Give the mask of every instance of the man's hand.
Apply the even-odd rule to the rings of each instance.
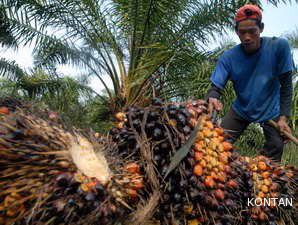
[[[289,126],[288,127],[287,118],[284,116],[280,116],[279,120],[277,122],[278,125],[280,130],[282,131],[286,131],[290,133],[292,133],[292,132]]]
[[[214,109],[217,111],[221,111],[223,107],[223,105],[218,99],[214,98],[209,98],[208,101],[208,113],[211,114]]]
[[[279,121],[278,119],[277,123],[279,127],[280,131],[285,131],[291,134],[292,132],[289,126],[288,127],[287,118],[284,116],[280,116]],[[285,143],[286,143],[290,140],[287,139],[285,139]]]

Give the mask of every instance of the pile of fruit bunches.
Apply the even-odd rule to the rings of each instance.
[[[295,168],[290,167],[286,168],[263,156],[258,156],[254,158],[243,157],[242,160],[248,163],[247,167],[250,173],[250,180],[253,184],[251,199],[254,199],[249,201],[249,214],[252,221],[257,221],[263,224],[276,225],[281,216],[291,216],[290,212],[295,213],[293,205],[294,204],[295,194],[297,194],[297,187],[294,178]],[[287,210],[288,214],[281,215]]]
[[[169,224],[173,221],[178,221],[179,224],[231,224],[235,222],[242,205],[243,193],[247,187],[243,187],[242,181],[247,179],[250,174],[244,172],[244,163],[238,160],[238,154],[234,152],[231,144],[225,141],[223,130],[213,124],[208,116],[200,120],[202,114],[206,113],[206,104],[203,100],[193,101],[178,105],[174,104],[163,104],[158,98],[152,106],[143,109],[137,108],[130,108],[124,113],[119,113],[115,116],[119,120],[118,127],[111,130],[113,140],[118,143],[118,151],[125,157],[133,156],[137,160],[139,156],[140,147],[136,141],[135,132],[139,135],[146,133],[146,138],[150,141],[152,149],[154,162],[160,178],[161,189],[163,192],[160,206],[155,214],[156,218],[162,221],[162,224]],[[189,138],[197,123],[199,123],[199,129],[196,140],[187,156],[173,172],[164,181],[164,176],[170,164],[171,157]]]
[[[118,122],[117,126],[111,130],[112,140],[117,143],[119,156],[137,161],[141,160],[140,155],[141,144],[137,142],[136,136],[142,137],[142,140],[150,143],[153,159],[159,179],[162,194],[159,205],[153,217],[161,221],[161,224],[177,224],[200,225],[214,224],[219,225],[246,224],[264,224],[273,225],[280,217],[275,207],[263,208],[248,207],[248,200],[257,196],[264,197],[271,197],[281,196],[292,193],[290,186],[294,184],[289,182],[290,174],[282,174],[281,171],[286,171],[265,157],[259,157],[252,159],[241,157],[230,143],[225,140],[229,139],[221,128],[215,124],[207,114],[206,104],[203,100],[186,102],[182,104],[166,104],[156,98],[152,105],[146,108],[129,107],[125,112],[116,114]],[[165,178],[172,156],[191,138],[196,126],[198,130],[195,140],[187,155],[180,163],[178,167]],[[266,164],[266,170],[251,171],[255,162],[259,164]],[[259,163],[260,159],[264,160]]]

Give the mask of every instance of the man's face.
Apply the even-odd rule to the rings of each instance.
[[[239,22],[237,31],[236,32],[239,37],[242,44],[246,53],[252,53],[256,51],[260,46],[260,34],[263,30],[257,25],[256,21],[248,19],[249,20],[246,20]]]

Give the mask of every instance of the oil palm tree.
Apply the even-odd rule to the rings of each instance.
[[[40,106],[49,108],[60,113],[68,124],[76,125],[80,127],[86,123],[85,116],[86,112],[84,110],[86,105],[85,102],[95,98],[96,94],[87,84],[82,81],[79,81],[69,77],[60,77],[56,74],[49,74],[38,68],[33,69],[29,72],[24,70],[14,62],[3,59],[0,59],[0,75],[4,75],[0,83],[0,97],[12,96],[30,101],[33,101]]]
[[[232,20],[235,10],[248,1],[242,0],[205,1],[183,0],[174,1],[168,0],[159,1],[155,0],[73,0],[2,0],[2,5],[5,7],[10,29],[19,44],[34,44],[35,66],[52,67],[58,64],[70,63],[84,70],[88,74],[95,76],[102,82],[109,99],[109,106],[116,111],[125,106],[135,104],[143,104],[152,97],[153,92],[151,87],[162,75],[174,65],[172,62],[178,61],[191,52],[196,56],[188,58],[190,60],[200,58],[199,62],[191,62],[205,69],[202,63],[208,58],[204,46],[213,37],[220,33],[225,32],[226,28],[233,24]],[[107,85],[106,75],[111,80],[112,88]],[[178,74],[171,74],[177,71],[173,69],[170,74],[165,74],[176,78]],[[272,4],[277,4],[279,0],[270,0]],[[187,67],[181,67],[179,74]]]

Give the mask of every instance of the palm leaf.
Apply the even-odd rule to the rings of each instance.
[[[0,76],[2,76],[10,80],[16,80],[20,79],[26,75],[26,72],[14,61],[12,61],[2,58],[0,60]]]

